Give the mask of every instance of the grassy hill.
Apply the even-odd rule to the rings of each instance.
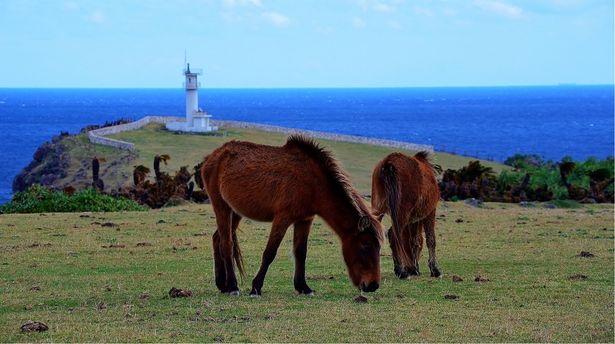
[[[0,274],[0,342],[30,341],[225,341],[329,341],[338,342],[457,341],[503,342],[520,341],[613,342],[613,211],[611,205],[594,205],[579,209],[530,209],[508,204],[488,204],[488,208],[472,208],[462,203],[450,203],[440,207],[437,226],[439,258],[444,277],[439,279],[422,276],[408,280],[394,278],[389,248],[382,250],[383,277],[380,289],[364,304],[353,303],[356,293],[347,276],[336,236],[320,221],[316,222],[309,243],[307,266],[308,284],[317,291],[314,297],[295,296],[292,281],[291,232],[286,238],[266,278],[261,299],[248,298],[251,279],[257,270],[270,225],[247,221],[241,223],[240,239],[249,278],[241,284],[242,296],[234,297],[220,294],[214,286],[211,241],[215,221],[210,205],[194,205],[156,210],[144,213],[52,214],[0,215]],[[28,319],[46,322],[51,329],[43,333],[20,334],[19,326]],[[166,296],[171,287],[186,288],[194,292],[191,298],[171,299]],[[590,258],[577,257],[580,251],[588,251],[596,256]],[[489,278],[488,282],[474,282],[477,275]],[[451,275],[462,276],[463,282],[453,283]],[[426,271],[426,256],[421,259],[421,268]],[[444,299],[447,294],[458,295],[456,300]]]
[[[169,154],[171,158],[168,166],[163,166],[162,170],[175,171],[186,164],[191,167],[201,162],[203,157],[225,142],[235,139],[255,142],[272,145],[283,145],[286,140],[287,135],[260,131],[251,129],[223,129],[222,136],[188,135],[175,134],[164,130],[162,125],[150,125],[136,131],[120,133],[109,137],[135,143],[139,156],[121,169],[124,174],[132,175],[132,166],[141,164],[151,167],[155,154]],[[390,148],[354,143],[349,143],[326,140],[317,140],[333,152],[350,174],[356,186],[364,193],[371,193],[371,176],[372,170],[376,163],[390,153],[397,150]],[[444,153],[437,153],[434,160],[445,168],[459,168],[467,164],[470,158]],[[121,177],[122,173],[116,173],[116,175],[107,177],[103,174],[106,184],[118,183],[117,177]],[[505,166],[491,162],[485,162],[485,164],[492,167],[499,173]],[[102,155],[108,151],[101,151]]]

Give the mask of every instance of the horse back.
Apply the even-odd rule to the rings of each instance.
[[[413,220],[422,219],[434,210],[440,197],[439,189],[433,167],[429,161],[426,154],[421,152],[414,156],[409,156],[402,153],[395,152],[390,154],[377,164],[374,170],[372,180],[372,207],[382,209],[386,203],[386,195],[380,174],[385,166],[391,166],[396,176],[400,195],[400,208],[408,210],[413,210],[411,216]]]
[[[283,147],[270,146],[238,141],[230,141],[212,152],[203,165],[202,172],[207,191],[211,198],[218,197],[223,200],[236,212],[243,216],[260,221],[271,222],[275,216],[282,213],[290,217],[305,217],[313,215],[314,211],[311,207],[314,202],[317,173],[314,169],[314,164],[299,154],[294,154]]]

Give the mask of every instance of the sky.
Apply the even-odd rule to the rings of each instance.
[[[191,66],[203,68],[202,87],[223,88],[316,87],[413,87],[578,84],[612,84],[614,80],[614,0],[276,0],[55,0],[0,0],[0,87],[79,87],[166,88],[181,87],[185,51]]]

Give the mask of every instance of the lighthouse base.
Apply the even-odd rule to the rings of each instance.
[[[181,132],[202,133],[213,132],[218,130],[218,127],[213,126],[201,127],[190,126],[186,126],[186,122],[172,122],[166,124],[166,128],[171,131]]]
[[[217,131],[218,127],[209,125],[209,119],[212,115],[198,114],[193,114],[191,123],[185,120],[181,121],[170,122],[166,124],[166,128],[171,131],[181,132],[202,133]]]

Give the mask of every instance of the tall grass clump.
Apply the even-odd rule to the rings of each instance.
[[[67,212],[82,212],[86,211],[99,212],[130,211],[144,211],[149,209],[131,200],[121,197],[114,197],[100,193],[94,189],[89,188],[79,191],[72,196],[60,191],[54,191],[36,184],[23,191],[16,193],[13,198],[9,203],[0,206],[0,214],[17,213]]]

